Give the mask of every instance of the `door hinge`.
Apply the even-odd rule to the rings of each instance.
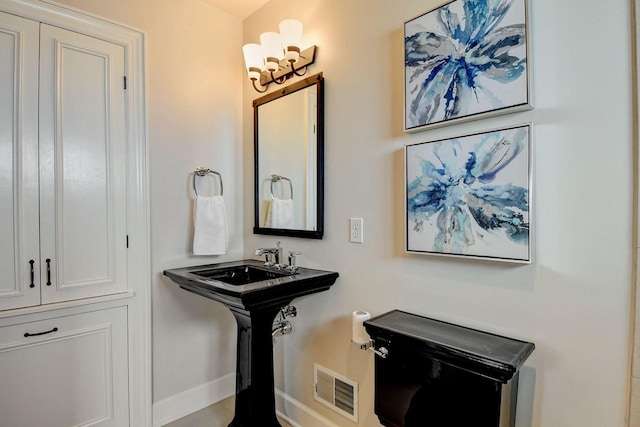
[[[126,247],[128,250],[129,246],[129,237],[127,234],[126,239]]]
[[[124,86],[124,90],[128,89],[127,88],[127,77],[125,76],[123,76]]]

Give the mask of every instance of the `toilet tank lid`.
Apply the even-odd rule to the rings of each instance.
[[[367,332],[376,343],[383,342],[389,346],[390,356],[399,345],[406,351],[407,347],[414,347],[420,354],[496,380],[505,383],[509,381],[533,351],[536,346],[532,343],[523,341],[449,323],[397,310],[394,310],[363,322]]]

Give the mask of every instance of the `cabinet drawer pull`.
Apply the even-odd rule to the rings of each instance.
[[[30,288],[34,288],[35,287],[34,280],[35,276],[34,269],[34,265],[35,261],[34,260],[30,260],[29,262],[30,266],[30,282],[31,282],[29,286]]]
[[[25,332],[24,337],[30,337],[39,336],[51,333],[58,331],[58,329],[59,328],[55,327],[54,328],[48,331],[37,333],[26,333]]]
[[[46,284],[47,286],[51,286],[51,269],[50,267],[51,259],[48,258],[44,261],[46,261],[47,267],[47,280]]]

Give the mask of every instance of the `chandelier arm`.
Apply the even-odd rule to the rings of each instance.
[[[300,70],[296,70],[294,63],[296,62],[292,61],[291,60],[290,64],[293,74],[295,74],[297,76],[302,76],[306,75],[308,68],[306,65],[304,68],[304,72],[300,73],[298,71]]]
[[[263,90],[260,90],[256,85],[256,79],[251,79],[253,87],[257,92],[262,93],[266,92],[268,88],[268,85],[265,85]]]
[[[274,75],[273,71],[270,70],[270,74],[272,81],[279,85],[283,84],[287,79],[287,75],[286,74],[279,79],[276,79]]]

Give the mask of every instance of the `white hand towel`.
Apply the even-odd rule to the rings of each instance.
[[[222,196],[219,195],[210,197],[196,197],[194,211],[194,230],[193,253],[196,255],[219,255],[227,253],[228,245],[228,231],[225,205]]]
[[[269,206],[269,210],[267,214],[267,218],[265,222],[265,227],[272,228],[290,229],[294,228],[294,224],[293,199],[283,199],[273,198]]]

